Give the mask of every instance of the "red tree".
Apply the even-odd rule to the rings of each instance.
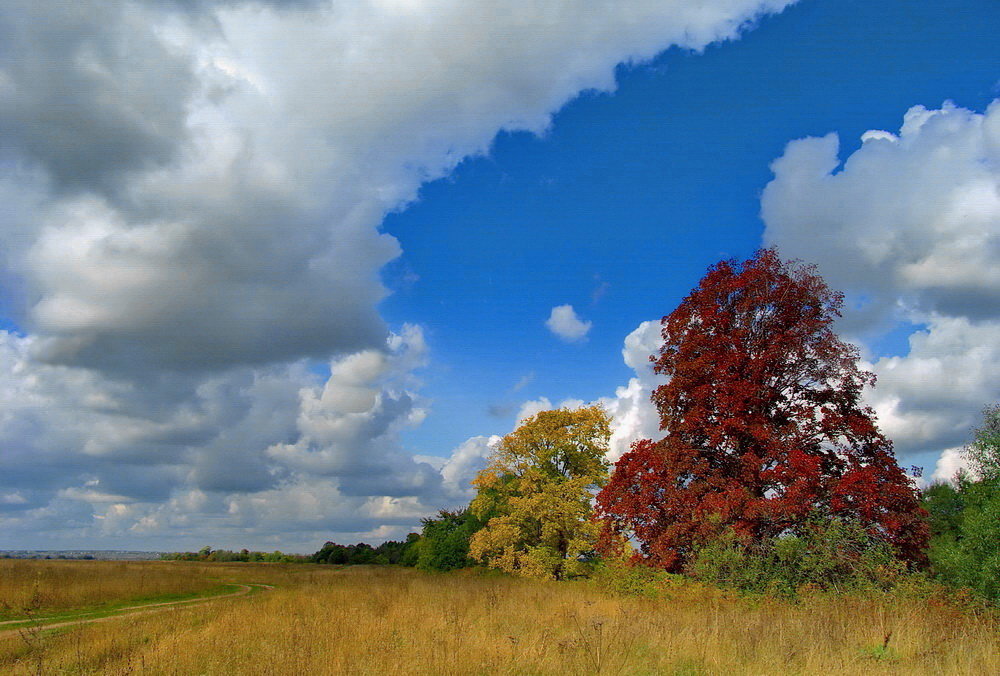
[[[763,249],[747,262],[723,261],[711,267],[698,286],[662,323],[663,347],[652,359],[655,371],[671,378],[653,393],[665,439],[637,441],[616,465],[609,483],[597,497],[597,511],[605,526],[606,543],[621,535],[641,543],[637,558],[672,571],[684,567],[694,544],[728,526],[747,542],[798,530],[814,513],[853,519],[893,545],[903,558],[920,562],[928,535],[917,493],[895,461],[891,443],[876,429],[872,410],[859,404],[863,386],[874,383],[874,375],[857,368],[858,351],[840,340],[831,328],[843,302],[842,294],[831,291],[813,268],[783,262],[774,249]]]

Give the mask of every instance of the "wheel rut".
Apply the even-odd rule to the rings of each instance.
[[[246,584],[238,583],[229,583],[238,589],[233,592],[209,597],[129,606],[118,609],[111,614],[88,618],[83,615],[102,613],[96,610],[91,613],[83,613],[78,617],[62,620],[54,618],[37,618],[21,620],[9,620],[0,622],[0,640],[20,636],[26,631],[46,630],[84,624],[112,621],[120,618],[154,613],[177,608],[204,604],[248,595],[256,588],[267,591],[275,589],[272,585],[257,583]],[[8,629],[9,625],[20,625]]]

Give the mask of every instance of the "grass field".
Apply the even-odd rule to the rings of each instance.
[[[411,569],[260,564],[49,562],[6,562],[0,578],[0,602],[33,597],[35,586],[50,608],[121,604],[134,598],[122,579],[145,580],[144,597],[206,591],[226,581],[274,584],[273,591],[55,630],[33,629],[0,639],[0,673],[25,674],[588,674],[1000,674],[1000,623],[995,615],[932,598],[898,595],[860,597],[815,595],[796,603],[774,599],[745,599],[694,584],[672,585],[658,599],[614,596],[592,583],[549,583],[471,574],[425,574]]]
[[[129,603],[187,597],[193,594],[206,593],[220,586],[218,571],[189,569],[182,572],[175,567],[158,563],[95,561],[34,561],[9,559],[0,561],[0,621],[23,618],[25,610],[42,615],[48,615],[85,608],[108,607]]]

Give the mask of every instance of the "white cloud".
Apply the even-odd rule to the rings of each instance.
[[[413,369],[424,364],[426,348],[420,327],[408,326],[401,335],[390,339],[390,352],[364,351],[336,361],[331,365],[331,373],[323,387],[302,389],[297,425],[298,437],[293,442],[273,445],[267,451],[267,457],[296,474],[315,477],[340,477],[340,493],[364,496],[422,496],[440,493],[441,474],[430,465],[401,450],[398,435],[404,429],[422,421],[425,414],[420,397],[406,386]]]
[[[541,412],[555,408],[550,400],[546,397],[540,397],[540,398],[523,402],[519,408],[516,418],[516,426],[520,425],[529,418]]]
[[[868,401],[876,410],[882,429],[895,443],[899,451],[904,453],[939,452],[948,447],[959,446],[969,441],[983,406],[1000,398],[1000,321],[974,322],[962,317],[933,317],[925,331],[916,332],[909,338],[910,347],[907,356],[884,357],[873,364],[872,369],[878,376],[877,388],[867,394]]]
[[[833,287],[865,294],[881,313],[893,310],[981,318],[1000,315],[1000,232],[1000,103],[995,103],[982,115],[947,104],[931,112],[918,105],[907,112],[899,136],[868,132],[866,142],[840,166],[837,135],[793,141],[773,166],[775,177],[762,196],[762,215],[767,225],[765,241],[779,245],[784,253],[818,263],[822,274]]]
[[[614,396],[598,400],[613,418],[609,460],[616,461],[627,451],[633,442],[643,438],[658,439],[662,437],[659,421],[659,414],[650,399],[652,392],[660,385],[666,382],[666,378],[653,373],[650,356],[658,353],[662,343],[660,321],[644,321],[626,337],[622,354],[624,362],[636,372],[626,385],[617,388]]]
[[[445,488],[453,495],[460,499],[470,500],[475,493],[470,483],[477,473],[486,466],[487,459],[495,449],[501,438],[495,435],[487,437],[479,436],[470,438],[454,449],[441,470]]]
[[[611,416],[611,434],[608,459],[616,462],[633,442],[645,438],[660,438],[659,414],[649,398],[657,386],[666,382],[665,378],[653,373],[650,356],[658,352],[662,343],[660,321],[644,321],[625,338],[622,354],[624,362],[636,373],[626,385],[616,388],[614,397],[603,397],[589,403],[601,405]],[[567,399],[555,406],[549,398],[544,396],[521,403],[515,427],[539,412],[556,408],[576,409],[588,404],[580,399]]]
[[[936,464],[935,469],[931,477],[932,481],[949,481],[955,478],[960,471],[969,471],[967,459],[964,452],[964,447],[945,449],[941,454]]]
[[[586,337],[592,326],[592,322],[579,319],[572,305],[553,306],[550,316],[544,323],[548,329],[563,340],[569,342],[579,341]]]
[[[863,135],[864,144],[840,165],[836,135],[793,141],[772,167],[776,176],[763,192],[762,209],[768,244],[778,244],[783,254],[816,263],[831,287],[848,291],[848,306],[841,327],[861,343],[905,320],[920,326],[910,337],[908,354],[880,358],[871,365],[879,379],[877,387],[865,395],[878,413],[880,423],[901,455],[942,454],[937,474],[952,472],[954,449],[966,441],[982,407],[1000,398],[1000,171],[1000,102],[994,102],[983,115],[946,103],[936,111],[917,106],[908,111],[898,134],[872,130]]]
[[[30,546],[92,546],[96,538],[109,546],[192,547],[207,543],[219,546],[298,549],[304,552],[338,533],[345,541],[389,534],[400,537],[417,525],[421,517],[466,503],[471,495],[469,483],[499,438],[475,437],[432,464],[401,450],[399,431],[421,422],[425,406],[414,372],[427,362],[427,347],[420,327],[410,326],[391,336],[382,351],[366,350],[334,360],[323,383],[300,364],[264,371],[241,370],[207,380],[150,382],[144,387],[161,390],[141,400],[139,388],[106,380],[84,370],[40,364],[30,359],[32,339],[0,333],[0,438],[4,451],[4,472],[0,474],[0,525],[9,539]]]
[[[414,199],[422,182],[445,175],[465,157],[485,153],[499,130],[545,131],[552,113],[583,90],[613,90],[615,65],[648,59],[672,44],[693,50],[738,35],[741,28],[763,13],[782,10],[792,0],[723,0],[694,4],[681,0],[633,0],[627,3],[563,0],[540,7],[531,2],[415,2],[403,6],[381,2],[187,2],[196,13],[176,12],[177,3],[17,1],[2,17],[9,48],[0,59],[0,150],[29,170],[3,174],[10,193],[24,195],[9,211],[18,215],[17,242],[2,242],[18,252],[10,264],[28,283],[27,323],[48,339],[36,345],[40,359],[126,374],[155,367],[191,372],[377,348],[385,331],[375,307],[384,294],[377,271],[400,252],[397,241],[377,229],[384,215]]]

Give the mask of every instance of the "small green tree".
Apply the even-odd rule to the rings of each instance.
[[[416,566],[422,570],[433,571],[447,571],[474,565],[474,561],[469,558],[470,537],[483,526],[483,521],[467,508],[459,511],[441,510],[436,518],[422,519],[423,528],[420,538],[414,546],[416,553]]]
[[[972,474],[959,473],[953,484],[935,484],[924,491],[924,504],[929,514],[932,535],[929,553],[933,571],[941,580],[957,586],[967,587],[988,598],[1000,599],[1000,404],[985,408],[983,425],[974,431],[973,440],[966,448],[966,455]]]
[[[416,533],[409,533],[403,547],[398,564],[408,567],[414,567],[418,564],[420,534]]]
[[[929,556],[934,573],[942,580],[956,586],[967,587],[989,598],[1000,599],[1000,479],[977,481],[961,478],[946,501],[939,496],[946,491],[939,488],[931,497],[927,506],[932,515],[932,528],[936,525],[940,530],[932,535]],[[940,508],[946,505],[947,512],[942,515]]]

